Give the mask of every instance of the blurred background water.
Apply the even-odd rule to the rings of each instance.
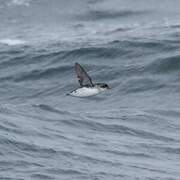
[[[180,2],[176,0],[151,0],[147,2],[143,0],[75,0],[0,0],[0,98],[1,102],[0,109],[0,179],[5,180],[36,179],[81,180],[135,180],[180,180],[180,174],[180,90]],[[109,84],[112,90],[90,98],[75,98],[65,95],[70,91],[78,87],[78,83],[75,76],[74,67],[74,62],[79,62],[88,71],[94,82],[105,82]]]

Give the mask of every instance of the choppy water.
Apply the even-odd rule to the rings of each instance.
[[[69,180],[180,180],[180,175],[180,49],[180,2],[176,0],[149,0],[147,4],[144,0],[129,0],[125,1],[119,0],[75,0],[0,0],[0,98],[1,102],[0,109],[0,179],[5,180],[25,179],[42,180],[48,179]],[[65,95],[78,86],[73,67],[76,61],[84,66],[95,82],[106,82],[111,86],[112,90],[90,98],[75,98]]]

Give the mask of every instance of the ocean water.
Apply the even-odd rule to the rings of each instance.
[[[50,0],[0,0],[0,133],[0,179],[5,180],[119,180],[180,180],[180,17],[180,2],[176,0],[151,0],[147,1],[141,0]],[[106,82],[112,89],[91,98],[76,98],[65,95],[79,86],[74,71],[74,62],[78,62],[84,67],[95,82]]]

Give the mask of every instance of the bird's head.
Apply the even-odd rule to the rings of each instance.
[[[104,83],[97,83],[96,85],[99,89],[103,90],[107,90],[111,88],[106,84]]]

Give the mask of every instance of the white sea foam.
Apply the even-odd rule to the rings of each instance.
[[[12,0],[11,4],[18,5],[20,5],[29,6],[30,0]]]
[[[22,40],[18,39],[12,39],[6,38],[8,39],[0,39],[0,44],[3,44],[11,46],[20,45],[24,45],[26,42]]]

